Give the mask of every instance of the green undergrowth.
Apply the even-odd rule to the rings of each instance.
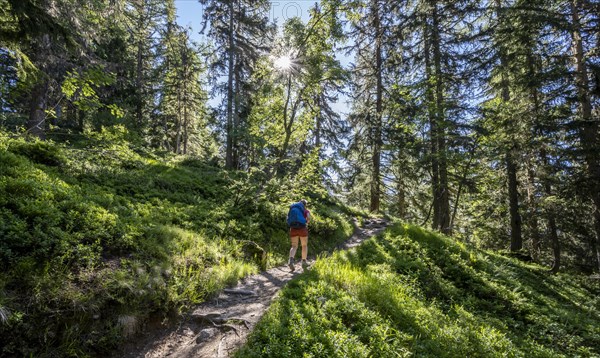
[[[237,353],[237,357],[567,357],[600,357],[600,286],[589,278],[566,274],[551,275],[543,268],[490,252],[477,250],[415,226],[396,224],[380,236],[370,239],[353,251],[337,252],[331,257],[319,259],[308,273],[290,282],[256,327],[247,344]]]
[[[347,238],[352,232],[350,217],[359,213],[337,204],[321,192],[303,189],[302,182],[267,180],[258,173],[231,172],[197,159],[156,154],[132,149],[118,129],[89,135],[86,146],[77,147],[38,141],[28,142],[0,135],[0,342],[0,356],[103,356],[122,341],[140,330],[149,317],[168,317],[180,313],[247,275],[283,262],[289,248],[285,220],[289,203],[301,196],[309,199],[313,216],[310,248],[313,253],[332,248]]]

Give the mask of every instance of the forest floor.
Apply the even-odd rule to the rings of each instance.
[[[139,339],[132,339],[114,357],[229,357],[245,343],[248,335],[266,311],[280,290],[289,281],[303,273],[298,259],[295,272],[291,272],[287,265],[279,266],[241,280],[235,287],[224,290],[217,297],[198,306],[178,322],[167,327],[157,324],[153,327],[147,327]],[[355,247],[365,240],[385,229],[387,222],[381,219],[364,220],[363,227],[359,227],[354,220],[355,231],[352,237],[335,250],[345,250]],[[309,263],[315,258],[309,255]]]

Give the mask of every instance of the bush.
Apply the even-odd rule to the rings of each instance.
[[[11,140],[8,149],[9,151],[15,154],[23,156],[35,163],[51,166],[61,166],[66,162],[66,158],[60,146],[54,143],[37,140],[31,142],[27,142],[23,140]]]

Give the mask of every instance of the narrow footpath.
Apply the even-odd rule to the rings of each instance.
[[[224,290],[215,298],[200,305],[190,314],[183,318],[179,324],[168,328],[149,330],[142,338],[133,340],[122,349],[115,357],[215,357],[229,357],[245,343],[248,335],[266,311],[282,287],[293,278],[302,273],[301,265],[297,263],[295,272],[292,273],[287,265],[276,267],[241,280],[236,287]],[[387,222],[382,219],[364,220],[364,225],[361,229],[355,224],[355,232],[351,238],[335,249],[344,250],[357,246],[366,239],[377,234],[386,228]]]

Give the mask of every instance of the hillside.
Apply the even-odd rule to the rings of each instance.
[[[331,257],[319,259],[310,273],[289,283],[280,296],[260,322],[244,348],[238,352],[237,357],[535,357],[600,357],[600,289],[598,282],[581,276],[566,274],[550,275],[546,269],[495,253],[473,249],[450,239],[424,230],[415,226],[397,224],[383,234],[367,241],[353,251],[339,252]]]
[[[131,356],[195,356],[198,351],[210,356],[417,357],[600,357],[600,0],[517,1],[357,0],[273,1],[267,0],[0,0],[0,357],[117,357],[129,343]],[[305,198],[313,215],[309,228],[309,258],[298,267],[315,270],[306,274],[286,263],[290,244],[286,224],[289,205]],[[234,284],[259,301],[260,314],[245,306],[240,318],[219,309],[225,295],[231,305],[247,305],[241,293],[228,293]],[[366,242],[368,225],[377,222],[386,233]],[[248,282],[269,282],[274,290],[262,293]],[[329,253],[348,247],[350,242],[363,245],[347,253]],[[260,321],[248,346],[235,353]],[[264,320],[263,315],[276,297],[280,298]]]
[[[350,211],[303,182],[266,180],[261,172],[248,173],[229,171],[199,160],[135,150],[126,137],[127,133],[116,128],[91,135],[69,146],[48,142],[32,142],[0,137],[0,339],[0,356],[101,356],[138,331],[150,319],[161,321],[177,315],[242,277],[285,261],[289,247],[285,224],[288,203],[301,196],[308,198],[313,212],[311,248],[313,253],[334,247],[351,235]]]

